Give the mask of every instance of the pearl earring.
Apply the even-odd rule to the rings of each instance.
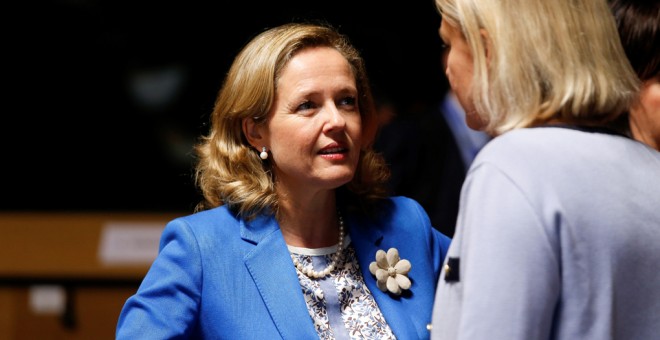
[[[267,150],[266,147],[262,147],[262,152],[260,153],[260,157],[262,160],[266,160],[268,158],[268,154],[266,150]]]

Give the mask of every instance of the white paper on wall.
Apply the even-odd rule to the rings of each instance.
[[[133,264],[138,265],[147,264],[151,264],[157,255],[160,237],[164,227],[164,223],[126,222],[107,222],[102,229],[98,256],[101,263],[107,265],[120,265]]]

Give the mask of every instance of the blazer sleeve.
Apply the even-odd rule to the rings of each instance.
[[[200,302],[202,270],[200,253],[194,235],[187,223],[180,219],[176,219],[167,224],[162,234],[159,249],[159,253],[142,282],[136,294],[130,297],[126,302],[120,314],[116,331],[116,339],[176,339],[189,337],[196,322],[198,306]]]

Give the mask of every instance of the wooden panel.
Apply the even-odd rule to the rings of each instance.
[[[99,248],[103,231],[108,225],[136,226],[155,225],[164,227],[169,220],[185,214],[175,212],[167,214],[107,212],[99,213],[1,212],[0,217],[0,340],[58,339],[113,339],[118,316],[127,298],[135,292],[150,264],[142,262],[132,265],[112,263],[104,264],[99,257]],[[30,302],[33,286],[45,284],[63,288],[67,302],[61,312],[46,311],[35,308]]]
[[[111,213],[0,213],[0,274],[0,278],[34,278],[45,279],[52,278],[91,279],[129,279],[142,278],[149,266],[144,264],[130,265],[105,265],[98,259],[98,250],[101,232],[106,223],[111,222],[150,223],[160,223],[164,226],[170,220],[183,214]]]
[[[83,340],[92,339],[96,340],[113,339],[119,314],[127,298],[134,293],[137,287],[78,287],[68,292],[72,300],[71,323],[63,322],[63,315],[59,314],[40,313],[31,309],[29,303],[29,287],[0,287],[0,339],[7,340],[57,340],[61,339],[74,340]]]

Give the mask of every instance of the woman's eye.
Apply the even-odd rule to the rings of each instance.
[[[346,98],[343,98],[339,101],[339,105],[344,106],[355,106],[356,104],[356,98],[354,97],[344,97]]]
[[[298,111],[302,111],[307,110],[314,108],[314,106],[312,102],[310,101],[306,101],[299,105],[296,110]]]

